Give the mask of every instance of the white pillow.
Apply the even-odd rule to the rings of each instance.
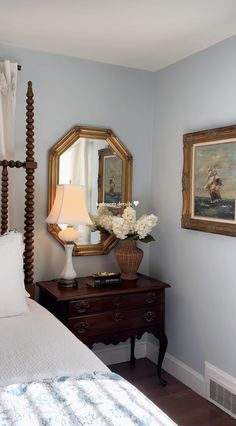
[[[20,315],[29,311],[26,299],[24,282],[23,259],[23,254],[24,248],[22,234],[15,232],[10,232],[0,237],[0,317],[6,317]]]

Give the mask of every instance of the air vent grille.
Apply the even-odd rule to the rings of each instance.
[[[210,396],[209,394],[210,399],[214,401],[221,406],[226,410],[232,413],[236,418],[236,395],[235,395],[231,392],[211,379],[210,382]]]
[[[236,419],[236,379],[226,373],[207,363],[206,364],[205,375],[206,385],[207,399],[229,414]]]

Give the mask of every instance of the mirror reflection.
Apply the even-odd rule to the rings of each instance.
[[[122,168],[122,160],[110,149],[108,144],[104,140],[98,139],[92,139],[80,138],[60,156],[59,163],[59,184],[73,184],[85,186],[85,193],[87,209],[90,214],[95,214],[99,203],[111,203],[113,199],[119,201],[121,195],[120,182],[116,180],[116,173],[111,164],[110,167],[105,167],[106,172],[106,176],[101,176],[101,157],[103,162],[104,160],[102,153],[107,152],[113,160],[115,157]],[[97,244],[100,240],[100,231],[95,231],[91,232],[90,227],[85,225],[77,225],[80,233],[76,244]],[[100,188],[104,185],[105,191],[105,196],[104,201],[101,197],[101,192]],[[100,182],[103,177],[104,183]],[[119,193],[115,190],[119,188]]]
[[[75,126],[50,150],[49,159],[49,211],[53,204],[57,184],[71,184],[84,186],[86,199],[87,209],[90,214],[95,215],[99,205],[104,204],[115,213],[119,213],[123,203],[131,201],[131,185],[132,157],[128,151],[111,130],[107,129],[88,128]],[[114,236],[102,234],[98,231],[91,231],[90,227],[86,225],[78,225],[79,232],[79,237],[75,244],[73,254],[77,255],[102,254],[106,253],[114,246],[116,239]],[[67,225],[60,225],[49,225],[47,230],[62,244],[63,244],[58,235],[59,231]]]

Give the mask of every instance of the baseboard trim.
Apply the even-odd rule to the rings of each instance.
[[[200,395],[206,399],[205,384],[204,377],[181,361],[177,359],[167,352],[163,364],[163,369]],[[94,350],[95,354],[107,365],[130,361],[130,343],[125,343],[118,346],[106,346]],[[157,364],[158,354],[159,350],[158,346],[148,341],[136,341],[135,348],[135,356],[137,359],[146,357],[156,364]]]
[[[130,344],[128,343],[120,344],[120,345],[116,346],[110,346],[104,347],[97,349],[95,348],[93,351],[98,357],[100,359],[107,365],[110,365],[125,362],[130,360]],[[135,346],[135,356],[137,359],[147,357],[146,352],[147,350],[146,345],[146,341],[136,341]]]
[[[176,378],[200,395],[205,398],[205,384],[204,377],[198,373],[190,367],[181,361],[177,359],[170,354],[166,353],[163,364],[163,369]],[[159,348],[154,344],[150,342],[147,342],[147,351],[146,355],[152,362],[157,363]]]

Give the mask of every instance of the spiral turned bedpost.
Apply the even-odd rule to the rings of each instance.
[[[2,162],[2,166],[1,187],[1,234],[4,234],[8,229],[8,171],[7,164],[8,164],[7,160],[3,160]]]
[[[25,184],[25,193],[24,238],[25,249],[24,254],[24,261],[25,283],[27,285],[33,284],[33,277],[34,273],[33,269],[34,253],[34,172],[37,166],[34,160],[34,97],[32,89],[32,82],[28,82],[28,88],[26,96],[26,154],[25,169],[26,173]]]

